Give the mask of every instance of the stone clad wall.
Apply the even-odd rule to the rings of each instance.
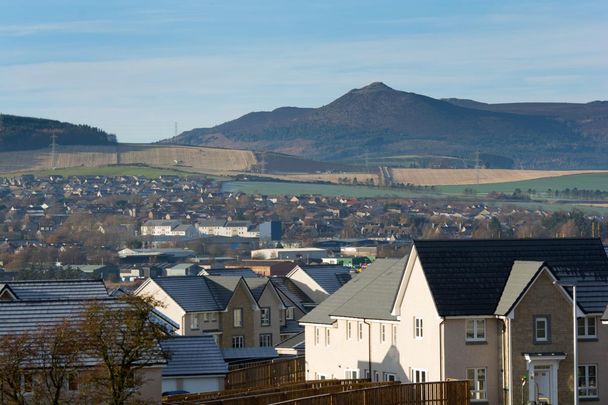
[[[572,311],[571,302],[564,297],[547,273],[543,272],[530,288],[515,309],[514,318],[512,322],[513,382],[513,403],[518,404],[522,403],[521,377],[527,372],[526,362],[522,353],[531,352],[566,352],[566,358],[559,363],[558,378],[558,399],[560,405],[573,404],[573,378]],[[551,339],[550,344],[533,344],[533,318],[539,315],[550,315]],[[522,394],[527,400],[528,390],[526,386]]]

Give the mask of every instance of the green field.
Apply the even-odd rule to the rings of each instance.
[[[162,175],[170,175],[185,176],[195,174],[193,173],[171,169],[157,168],[140,165],[111,165],[113,166],[90,167],[82,167],[64,168],[52,170],[37,171],[8,174],[3,176],[8,177],[12,175],[16,176],[26,174],[30,174],[38,176],[49,176],[53,175],[70,176],[138,176],[149,178],[156,178]]]
[[[373,197],[399,197],[403,198],[440,197],[439,193],[427,192],[417,192],[409,190],[390,189],[362,186],[319,184],[310,183],[282,182],[274,182],[270,181],[260,182],[236,181],[224,182],[222,186],[222,191],[229,192],[237,191],[249,194],[282,195],[309,195],[339,196],[360,198]]]
[[[593,190],[608,191],[608,173],[591,173],[587,174],[582,174],[570,175],[512,182],[474,185],[453,185],[435,186],[438,191],[449,194],[462,194],[465,189],[473,189],[479,194],[486,194],[492,191],[506,193],[513,193],[517,188],[524,192],[530,189],[534,190],[541,195],[549,189],[554,190],[563,190],[576,188],[580,190]]]

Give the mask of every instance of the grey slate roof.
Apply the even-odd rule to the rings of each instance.
[[[187,312],[220,311],[226,306],[221,305],[216,299],[216,294],[214,294],[205,277],[193,276],[174,276],[172,277],[162,277],[154,278],[152,282],[155,282]]]
[[[214,269],[202,270],[198,275],[221,276],[229,276],[250,277],[260,277],[260,275],[256,273],[252,270],[248,268],[242,268],[238,269]]]
[[[11,281],[6,283],[19,300],[32,301],[78,299],[101,299],[109,297],[104,283],[100,280],[41,280],[39,281]]]
[[[241,348],[224,348],[220,350],[222,350],[223,358],[228,361],[232,360],[243,359],[265,359],[278,357],[275,347],[243,347]]]
[[[543,262],[533,261],[515,261],[495,312],[496,315],[506,315],[510,310],[543,265]]]
[[[363,272],[356,275],[350,282],[326,299],[310,312],[300,319],[301,323],[329,324],[334,323],[330,316],[338,316],[385,320],[396,320],[395,316],[391,315],[392,309],[407,260],[407,256],[401,259],[378,259],[366,268]]]
[[[521,239],[519,240],[486,240],[414,241],[428,283],[440,316],[479,315],[493,315],[498,305],[513,265],[516,260],[529,261],[544,261],[551,269],[553,274],[560,282],[582,284],[593,284],[597,287],[587,289],[589,296],[582,292],[586,289],[581,286],[581,296],[576,301],[585,312],[597,311],[602,302],[608,303],[608,292],[604,286],[608,283],[608,258],[600,239]]]
[[[314,301],[299,288],[293,281],[286,277],[278,276],[280,277],[271,277],[270,280],[273,285],[277,290],[285,306],[293,306],[290,304],[293,304],[303,312],[307,311],[303,304],[314,304]]]
[[[303,265],[299,267],[313,279],[330,295],[334,293],[351,279],[350,269],[344,266],[330,265],[326,266],[322,265],[309,266]]]
[[[274,347],[279,348],[286,348],[284,349],[291,348],[304,349],[305,347],[305,336],[304,332],[302,332],[287,339]]]
[[[165,367],[162,371],[162,377],[177,376],[221,375],[225,375],[228,371],[228,366],[224,359],[221,351],[210,334],[200,336],[175,336],[161,342],[161,346],[164,350],[168,351],[170,356]]]

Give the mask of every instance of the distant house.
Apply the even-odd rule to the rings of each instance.
[[[604,403],[608,381],[608,328],[601,326],[599,320],[608,303],[608,260],[600,240],[582,239],[525,240],[487,240],[417,241],[408,256],[403,259],[379,259],[301,319],[305,332],[307,379],[369,377],[375,380],[395,380],[416,382],[451,379],[469,379],[472,402],[495,404],[546,403],[573,403],[573,334],[578,339],[577,392],[579,399]],[[573,330],[573,308],[572,289],[560,283],[577,285],[576,317],[578,326]]]
[[[162,392],[181,390],[195,393],[196,392],[219,391],[224,389],[224,381],[229,367],[224,360],[222,352],[211,335],[203,335],[197,336],[175,336],[161,342],[161,347],[170,354],[166,365],[162,372]]]
[[[303,260],[305,261],[315,259],[321,259],[327,255],[327,250],[318,248],[269,248],[265,249],[251,250],[251,259],[268,260]]]
[[[258,238],[260,235],[258,228],[254,225],[247,221],[230,221],[214,219],[209,219],[207,220],[202,220],[197,224],[197,228],[200,234],[211,236],[233,237],[250,238]]]
[[[176,220],[147,220],[141,227],[141,237],[148,238],[154,241],[188,241],[196,239],[200,237],[199,233],[195,227],[189,224],[181,224],[181,222]]]
[[[300,290],[313,299],[315,303],[319,303],[334,293],[351,279],[351,272],[350,268],[339,265],[298,265],[285,276],[294,283]]]

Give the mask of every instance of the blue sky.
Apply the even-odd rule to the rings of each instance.
[[[251,111],[270,110],[284,105],[310,107],[325,105],[350,89],[381,80],[394,88],[437,97],[458,97],[490,102],[529,101],[562,101],[583,102],[608,98],[608,1],[385,1],[333,0],[219,1],[39,0],[3,0],[0,10],[0,112],[57,119],[97,126],[116,134],[123,142],[149,142],[172,136],[177,121],[179,130],[215,125]]]

